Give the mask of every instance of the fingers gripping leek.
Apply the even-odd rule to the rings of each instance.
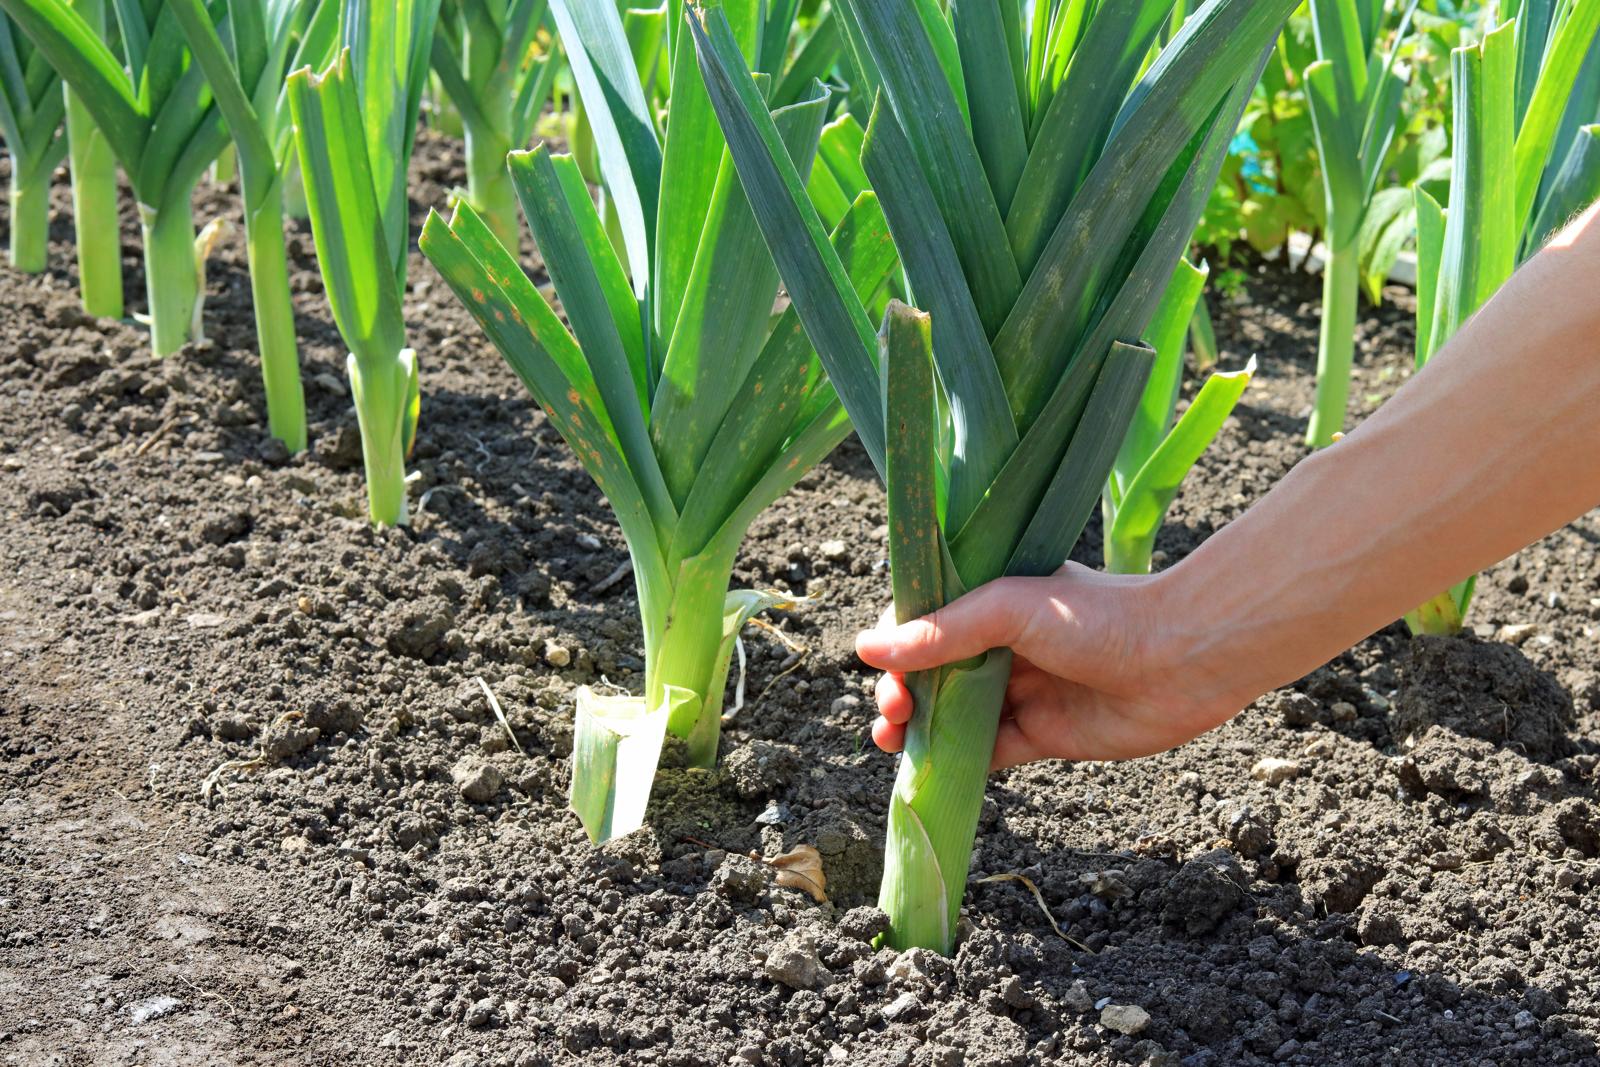
[[[439,0],[401,0],[397,3],[344,0],[340,15],[338,59],[320,76],[305,67],[288,76],[287,93],[318,261],[333,317],[349,350],[347,366],[361,434],[370,518],[378,525],[404,525],[408,520],[404,462],[416,429],[419,390],[416,354],[407,347],[403,311],[409,232],[406,180]]]
[[[662,738],[669,732],[685,740],[692,763],[709,767],[717,756],[725,684],[736,633],[751,614],[783,598],[728,589],[737,548],[753,518],[823,458],[850,430],[793,308],[773,316],[779,278],[723,143],[687,33],[679,25],[657,66],[671,64],[665,126],[661,129],[622,17],[611,3],[551,0],[551,10],[591,131],[607,216],[591,194],[575,160],[544,147],[510,154],[509,175],[565,313],[565,325],[485,219],[467,202],[457,204],[451,219],[430,215],[420,241],[423,251],[540,403],[614,508],[632,557],[645,649],[644,695],[625,699],[580,695],[571,802],[595,841],[626,833],[640,824]],[[897,258],[882,214],[871,192],[854,196],[825,240],[854,299],[877,309]],[[816,151],[828,96],[815,87],[782,108],[761,102],[786,156],[806,171]],[[729,0],[726,11],[742,65],[762,52],[763,34],[788,32],[783,20],[763,19],[760,0]]]
[[[1171,15],[1171,3],[1102,4],[1071,32],[1051,30],[1047,4],[1030,37],[1021,0],[939,6],[884,0],[839,0],[856,70],[880,87],[862,144],[861,167],[881,201],[920,313],[897,305],[877,334],[872,311],[856,298],[805,185],[746,67],[729,20],[715,6],[691,4],[691,27],[709,95],[743,184],[794,306],[887,489],[897,614],[910,618],[1001,574],[1048,574],[1064,561],[1099,497],[1144,387],[1154,354],[1140,343],[1201,211],[1252,85],[1294,0],[1211,0],[1193,13],[1147,69],[1146,59]],[[950,951],[1010,661],[1002,649],[912,680],[917,706],[891,804],[881,905],[891,917],[890,943]]]
[[[146,281],[153,350],[158,357],[172,353],[192,336],[199,297],[194,228],[190,202],[193,186],[227,143],[227,134],[202,70],[191,62],[182,32],[162,0],[115,4],[124,55],[114,56],[100,32],[65,0],[0,0],[0,8],[19,26],[58,73],[99,128],[128,177],[136,197],[144,240]]]

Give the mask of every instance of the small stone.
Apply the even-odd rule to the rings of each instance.
[[[934,956],[928,949],[912,948],[898,955],[887,969],[889,977],[906,982],[931,983],[936,965],[933,962]]]
[[[1074,981],[1062,999],[1065,1006],[1074,1011],[1081,1013],[1087,1013],[1093,1009],[1094,1001],[1082,979]]]
[[[200,451],[193,454],[193,459],[196,463],[208,465],[212,465],[222,463],[225,457],[222,453],[213,451]]]
[[[1127,882],[1122,870],[1115,869],[1086,872],[1079,876],[1079,883],[1093,895],[1107,901],[1114,901],[1132,895],[1132,891]]]
[[[474,1002],[468,1009],[464,1019],[465,1024],[470,1028],[476,1029],[488,1026],[494,1019],[499,1007],[499,999],[492,997],[487,997]]]
[[[1109,1004],[1101,1011],[1100,1021],[1102,1025],[1125,1035],[1135,1035],[1147,1028],[1151,1020],[1149,1013],[1144,1008],[1137,1005],[1129,1005]]]
[[[503,776],[494,765],[478,756],[467,756],[458,761],[452,769],[452,779],[463,797],[472,803],[486,803],[498,794],[503,785]]]
[[[846,560],[849,554],[846,543],[842,540],[835,539],[823,542],[819,547],[820,554],[824,559],[835,562]]]
[[[163,613],[163,609],[158,607],[123,617],[125,624],[136,627],[146,627],[157,621]]]
[[[784,939],[767,957],[764,966],[765,975],[773,981],[794,989],[811,989],[826,982],[827,972],[818,955],[814,940],[807,935],[796,933]]]
[[[789,810],[787,805],[775,802],[756,817],[754,821],[757,825],[774,826],[787,822],[789,816]]]
[[[1353,722],[1357,718],[1358,712],[1354,704],[1346,701],[1340,701],[1332,704],[1330,708],[1334,722]]]
[[[1018,1010],[1029,1010],[1036,1006],[1036,999],[1027,990],[1020,979],[1012,975],[1001,983],[1000,991],[1002,999],[1011,1007]]]
[[[285,443],[276,437],[268,436],[257,445],[257,455],[265,463],[270,466],[281,466],[289,461],[291,454]]]
[[[921,1010],[921,1003],[916,994],[909,992],[904,992],[882,1010],[883,1017],[892,1022],[897,1022],[913,1016]]]
[[[581,532],[576,535],[575,540],[580,547],[588,551],[598,551],[602,546],[602,542],[595,535],[585,532]]]
[[[1496,639],[1505,643],[1520,647],[1538,632],[1538,624],[1528,623],[1520,624],[1509,624],[1501,627],[1496,634]]]
[[[553,642],[546,642],[543,651],[543,658],[548,665],[559,668],[566,668],[572,662],[572,654],[567,648]]]
[[[1275,786],[1298,777],[1301,769],[1300,765],[1296,760],[1273,757],[1265,757],[1252,766],[1251,777]]]
[[[835,715],[853,714],[861,705],[861,698],[851,693],[837,698],[830,704],[830,712]]]
[[[1313,758],[1324,758],[1332,754],[1335,746],[1330,736],[1324,734],[1314,737],[1303,749],[1303,755]]]
[[[170,1014],[182,1006],[182,1002],[172,996],[156,996],[129,1007],[129,1014],[134,1025],[141,1025],[147,1022]]]
[[[207,628],[213,628],[223,625],[228,621],[226,616],[214,613],[196,612],[186,616],[186,621],[190,627],[198,629]]]
[[[347,390],[343,382],[331,373],[324,371],[312,375],[310,380],[323,391],[335,397],[342,397],[347,395]]]
[[[887,915],[877,908],[864,906],[850,909],[838,920],[837,929],[841,935],[861,941],[869,942],[889,929],[889,920]]]
[[[312,844],[306,837],[299,835],[290,835],[281,841],[280,848],[284,853],[294,855],[302,855],[307,853],[311,850]]]

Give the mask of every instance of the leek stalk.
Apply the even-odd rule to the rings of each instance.
[[[1382,52],[1385,0],[1310,0],[1317,60],[1303,72],[1307,99],[1317,145],[1324,192],[1327,248],[1319,335],[1316,394],[1305,440],[1310,447],[1325,447],[1344,429],[1352,368],[1358,292],[1361,279],[1360,236],[1398,122],[1405,79],[1395,69],[1395,60],[1418,0],[1408,0],[1387,55]]]
[[[59,79],[45,55],[34,47],[10,19],[0,15],[0,131],[11,159],[9,194],[10,219],[9,262],[16,269],[30,273],[42,272],[46,267],[49,220],[49,197],[52,172],[66,153],[66,142],[61,133],[63,102]]]
[[[707,87],[742,182],[793,304],[889,493],[891,559],[897,615],[908,619],[1001,575],[1047,574],[1065,560],[1099,497],[1151,370],[1153,352],[1139,343],[1201,212],[1245,103],[1294,0],[1211,0],[1193,12],[1148,68],[1146,59],[1171,15],[1171,2],[1101,5],[1074,27],[1027,31],[1022,0],[950,6],[881,0],[841,0],[838,6],[856,69],[875,81],[876,99],[862,145],[861,164],[882,206],[919,311],[895,304],[879,331],[855,292],[739,48],[724,10],[693,4],[690,25]],[[890,917],[889,944],[950,952],[1009,668],[1007,649],[911,679],[916,705],[893,795],[880,904]]]
[[[565,313],[565,325],[524,272],[514,253],[467,200],[456,203],[451,220],[431,214],[420,238],[423,251],[531,391],[614,508],[632,559],[645,652],[644,693],[632,698],[579,697],[571,801],[592,840],[602,841],[639,827],[662,742],[669,732],[684,741],[691,764],[710,767],[717,757],[726,679],[737,633],[752,613],[788,603],[783,594],[729,589],[738,547],[755,516],[794,484],[850,430],[794,309],[772,315],[780,279],[723,143],[687,32],[624,19],[610,3],[551,0],[551,10],[584,112],[603,200],[592,198],[576,157],[553,154],[548,146],[509,155],[509,175]],[[853,298],[880,308],[896,255],[875,196],[865,191],[848,202],[825,241],[838,257]],[[785,157],[810,170],[826,111],[827,94],[814,86],[788,104],[760,103],[777,130]],[[782,59],[783,45],[760,46],[791,29],[759,0],[726,0],[741,66],[763,52]],[[652,94],[669,84],[664,129]],[[780,69],[762,72],[768,88],[782,81]]]
[[[525,147],[538,117],[551,92],[558,64],[553,52],[553,41],[544,33],[549,0],[457,0],[445,11],[432,43],[432,63],[439,80],[461,118],[466,148],[467,200],[503,243],[515,248],[518,233],[516,196],[504,163],[509,151]]]
[[[284,244],[282,187],[292,141],[283,83],[289,68],[324,61],[333,46],[337,25],[333,5],[320,5],[310,0],[227,0],[225,23],[215,25],[202,0],[167,0],[227,121],[242,192],[248,262],[270,431],[293,453],[305,449],[308,440]]]
[[[1102,494],[1105,567],[1112,573],[1144,574],[1150,571],[1155,540],[1167,510],[1191,468],[1220,431],[1254,373],[1254,360],[1242,371],[1211,374],[1181,418],[1174,419],[1181,388],[1185,342],[1199,306],[1208,271],[1181,260],[1145,334],[1156,358],[1151,372]]]
[[[117,198],[116,159],[108,140],[99,130],[92,115],[70,86],[63,85],[71,180],[80,297],[86,313],[107,318],[121,318],[124,310],[120,223]],[[74,7],[91,26],[110,32],[102,0],[75,0]]]
[[[1558,204],[1580,207],[1583,189],[1600,190],[1600,154],[1592,151],[1582,125],[1600,113],[1600,76],[1579,77],[1587,57],[1596,53],[1600,22],[1600,0],[1575,0],[1555,7],[1526,0],[1515,17],[1493,28],[1481,41],[1451,52],[1453,148],[1448,210],[1419,185],[1415,190],[1418,230],[1417,367],[1424,365],[1511,275],[1519,261],[1537,250]],[[1404,618],[1413,634],[1455,634],[1463,629],[1476,584],[1470,577],[1409,612]],[[1567,115],[1575,116],[1566,138],[1558,136]]]
[[[345,0],[339,8],[339,57],[320,75],[303,66],[287,77],[287,94],[318,262],[333,318],[349,350],[346,365],[360,428],[370,519],[379,526],[405,525],[409,519],[405,483],[405,461],[416,432],[421,397],[416,353],[407,347],[403,307],[410,236],[406,182],[439,0]]]

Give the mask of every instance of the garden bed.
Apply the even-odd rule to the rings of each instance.
[[[291,226],[290,251],[314,448],[291,460],[266,435],[242,242],[227,241],[210,267],[205,342],[155,364],[140,329],[78,312],[62,182],[47,276],[0,273],[0,892],[0,1063],[899,1064],[1598,1063],[1600,924],[1586,900],[1600,877],[1600,811],[1595,794],[1600,514],[1559,532],[1484,576],[1473,617],[1479,637],[1416,645],[1396,625],[1182,750],[1125,764],[1040,764],[997,776],[985,806],[956,958],[871,951],[874,900],[893,760],[870,745],[871,679],[850,641],[888,602],[883,496],[852,441],[755,523],[735,584],[785,588],[816,601],[746,636],[748,702],[726,731],[719,771],[664,770],[646,829],[597,850],[564,807],[573,689],[581,683],[638,686],[643,664],[624,547],[598,491],[429,266],[413,252],[409,316],[424,381],[411,530],[374,532],[364,518],[359,447],[338,338],[321,299],[308,229]],[[1258,498],[1299,459],[1316,345],[1317,282],[1263,264],[1233,300],[1210,294],[1225,366],[1260,356],[1257,379],[1176,504],[1157,548],[1173,561]],[[1404,379],[1411,355],[1410,310],[1364,312],[1354,395],[1367,411]],[[805,843],[821,850],[831,904],[776,885],[758,862]],[[424,136],[411,188],[420,211],[461,181],[455,146]],[[141,303],[137,230],[125,205],[123,246],[130,303]],[[236,197],[204,187],[197,216],[235,211]],[[493,715],[479,680],[499,699],[515,743]],[[1098,562],[1098,521],[1078,557]]]

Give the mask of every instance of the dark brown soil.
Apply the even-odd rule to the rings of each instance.
[[[410,533],[369,529],[339,340],[323,306],[305,229],[290,241],[315,448],[291,460],[266,441],[242,249],[235,240],[212,265],[205,321],[212,339],[156,365],[137,326],[88,320],[76,312],[64,186],[59,186],[49,275],[0,274],[0,760],[0,1062],[8,1064],[930,1064],[1600,1064],[1600,927],[1590,895],[1600,876],[1600,799],[1595,796],[1600,515],[1555,534],[1484,576],[1474,618],[1481,640],[1415,647],[1396,625],[1182,750],[1125,764],[1035,765],[996,777],[985,810],[956,958],[872,951],[883,814],[894,762],[869,744],[869,675],[850,653],[851,633],[875,618],[887,597],[880,491],[858,450],[848,445],[754,526],[737,580],[818,595],[819,603],[748,636],[750,703],[727,732],[721,771],[664,771],[646,831],[592,849],[564,805],[573,688],[580,683],[637,684],[642,666],[629,582],[598,589],[627,557],[601,496],[428,266],[413,257],[411,315],[425,393]],[[1239,513],[1297,461],[1315,343],[1316,282],[1261,266],[1241,300],[1214,305],[1225,361],[1261,356],[1261,376],[1174,510],[1159,547],[1174,560]],[[1385,307],[1361,325],[1357,406],[1367,411],[1404,378],[1411,338],[1407,310]],[[740,854],[772,856],[803,842],[821,849],[834,903],[818,906]],[[419,207],[439,203],[460,176],[453,145],[425,135],[414,186]],[[1142,1007],[1149,1021],[1132,1035],[1102,1025],[1102,1004]],[[143,303],[131,210],[123,231],[131,308]],[[1263,757],[1295,760],[1298,774],[1273,786],[1250,775]],[[515,732],[515,747],[491,714],[478,679],[493,689]],[[236,211],[231,195],[205,188],[199,216]],[[473,773],[489,800],[465,800],[456,770]],[[1070,940],[1060,938],[1022,880],[1029,879]],[[1079,558],[1096,562],[1095,527]]]

